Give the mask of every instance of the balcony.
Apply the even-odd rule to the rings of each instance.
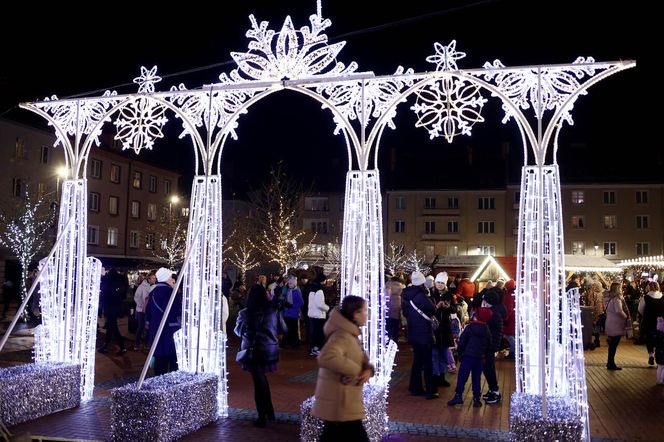
[[[449,233],[425,233],[421,235],[421,240],[434,241],[459,241],[461,238],[461,234],[457,232],[455,233]]]
[[[423,208],[421,214],[424,216],[459,216],[461,212],[459,208]]]

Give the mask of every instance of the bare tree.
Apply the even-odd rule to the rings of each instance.
[[[406,271],[411,273],[417,271],[421,272],[422,274],[427,275],[430,271],[430,267],[425,264],[425,257],[417,255],[417,250],[414,250],[411,254],[406,255],[405,268]]]
[[[342,250],[339,240],[336,236],[334,242],[328,244],[323,254],[323,258],[326,264],[332,268],[331,270],[336,276],[337,281],[340,279]]]
[[[38,254],[42,253],[52,227],[53,213],[50,208],[45,194],[36,197],[30,194],[28,186],[26,186],[24,196],[19,203],[8,207],[0,213],[0,244],[8,247],[17,258],[21,269],[20,291],[22,302],[27,295],[26,281],[28,274],[29,265]],[[27,312],[22,312],[24,318]]]
[[[240,273],[243,282],[245,281],[247,272],[259,266],[260,264],[255,258],[255,249],[249,240],[246,241],[237,246],[234,247],[227,252],[229,262],[236,266]]]
[[[404,246],[396,243],[393,241],[388,244],[388,249],[384,256],[384,262],[386,270],[393,276],[397,275],[397,273],[405,270],[407,258],[404,252]]]

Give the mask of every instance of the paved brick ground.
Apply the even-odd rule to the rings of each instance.
[[[611,373],[605,369],[606,346],[586,354],[591,433],[594,440],[664,440],[664,420],[658,418],[664,405],[664,387],[655,386],[655,369],[648,366],[644,347],[623,342],[618,349],[617,361],[625,370]],[[506,393],[502,403],[477,409],[471,408],[468,384],[465,393],[466,401],[463,406],[447,407],[445,403],[453,393],[453,387],[440,389],[441,399],[429,401],[407,395],[408,377],[412,354],[408,346],[402,343],[397,359],[389,406],[392,434],[388,441],[406,441],[429,442],[436,440],[506,440],[509,424],[509,394],[514,388],[514,368],[512,362],[501,360],[497,362],[501,390]],[[229,441],[298,441],[299,428],[296,424],[300,403],[314,393],[316,362],[302,350],[282,350],[279,372],[269,376],[278,420],[266,430],[256,429],[250,424],[253,414],[253,391],[249,375],[241,370],[236,363],[230,362],[229,380],[231,417],[211,425],[184,439],[190,441],[220,440]],[[95,400],[74,410],[69,410],[12,428],[12,432],[76,439],[104,440],[108,437],[110,415],[109,390],[135,380],[142,367],[146,352],[130,352],[120,357],[111,354],[97,355]],[[13,351],[0,353],[0,367],[28,361],[31,338],[26,331],[12,339]],[[230,340],[229,361],[234,361],[236,340]],[[456,376],[451,375],[450,380],[455,384]]]

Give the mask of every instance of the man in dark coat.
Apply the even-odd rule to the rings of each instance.
[[[168,314],[166,322],[158,341],[154,354],[154,369],[155,375],[159,375],[178,370],[176,350],[173,336],[176,331],[180,329],[180,324],[177,318],[181,316],[182,306],[182,298],[177,294],[174,302]],[[146,310],[146,318],[149,323],[149,333],[150,341],[154,342],[159,327],[166,310],[168,304],[175,284],[172,271],[162,267],[156,273],[157,283],[150,293],[150,297]]]
[[[499,390],[495,366],[495,353],[500,350],[503,332],[503,318],[507,317],[507,312],[505,308],[500,302],[500,293],[498,288],[493,288],[486,291],[483,298],[482,306],[491,309],[492,313],[491,319],[487,322],[491,335],[491,345],[489,354],[488,354],[483,368],[483,372],[488,384],[489,390],[483,397],[488,404],[493,404],[498,402],[503,398]]]
[[[438,397],[437,388],[433,380],[432,352],[434,341],[431,318],[435,313],[436,309],[428,295],[428,291],[425,287],[425,276],[420,272],[413,272],[411,279],[412,285],[404,289],[402,293],[402,310],[407,319],[407,331],[408,339],[413,348],[413,360],[409,388],[410,394],[419,396],[425,395],[427,399],[434,399]],[[422,389],[422,370],[424,374],[424,383],[427,390]]]
[[[121,334],[117,324],[118,319],[121,315],[122,305],[127,296],[128,284],[126,277],[122,275],[115,269],[111,269],[104,278],[101,285],[101,299],[105,320],[106,335],[104,344],[98,351],[106,354],[108,345],[114,338],[120,348],[116,354],[121,355],[127,352],[125,345],[124,338]]]

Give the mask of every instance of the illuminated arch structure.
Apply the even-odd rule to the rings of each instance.
[[[107,91],[103,96],[60,100],[56,97],[20,105],[44,117],[55,130],[58,144],[63,147],[70,178],[63,185],[59,226],[65,237],[51,259],[45,264],[47,277],[42,285],[42,300],[47,306],[36,354],[40,359],[82,363],[84,376],[83,398],[91,399],[93,382],[94,339],[96,316],[90,314],[99,282],[98,261],[87,257],[87,187],[85,172],[90,148],[98,142],[104,123],[113,122],[124,148],[151,149],[171,111],[182,123],[182,136],[191,140],[197,159],[192,193],[186,259],[178,280],[183,290],[183,326],[178,341],[180,370],[216,373],[219,377],[219,412],[226,415],[225,335],[221,324],[221,153],[229,136],[235,139],[239,118],[256,102],[282,89],[295,90],[316,100],[332,113],[335,129],[346,141],[350,165],[346,180],[341,296],[358,295],[368,300],[371,317],[361,339],[380,375],[373,382],[388,385],[394,350],[389,351],[384,331],[385,304],[383,294],[383,241],[380,184],[377,163],[379,143],[385,127],[395,128],[396,107],[411,95],[418,97],[410,109],[418,115],[417,126],[427,129],[431,138],[444,137],[449,143],[457,135],[470,135],[473,125],[484,120],[480,112],[487,101],[483,93],[500,98],[505,115],[503,121],[515,120],[522,138],[524,152],[518,238],[516,393],[544,396],[540,410],[546,417],[548,398],[567,398],[583,426],[584,438],[588,439],[588,415],[578,303],[564,291],[564,260],[559,171],[556,158],[558,136],[565,122],[572,124],[571,110],[577,98],[598,81],[635,65],[633,61],[597,62],[591,58],[578,58],[573,64],[507,67],[497,60],[476,69],[459,69],[456,63],[466,55],[457,51],[455,41],[447,45],[435,43],[435,54],[426,59],[437,66],[434,72],[418,72],[400,67],[392,75],[378,76],[335,60],[346,42],[329,44],[324,32],[332,23],[322,17],[320,10],[309,18],[309,25],[296,29],[288,16],[278,32],[251,16],[248,51],[230,53],[238,66],[228,74],[222,72],[217,83],[190,90],[181,84],[167,91],[155,92],[155,84],[160,81],[155,68],[142,68],[137,94],[122,95]],[[553,148],[553,163],[545,164],[547,150]]]

